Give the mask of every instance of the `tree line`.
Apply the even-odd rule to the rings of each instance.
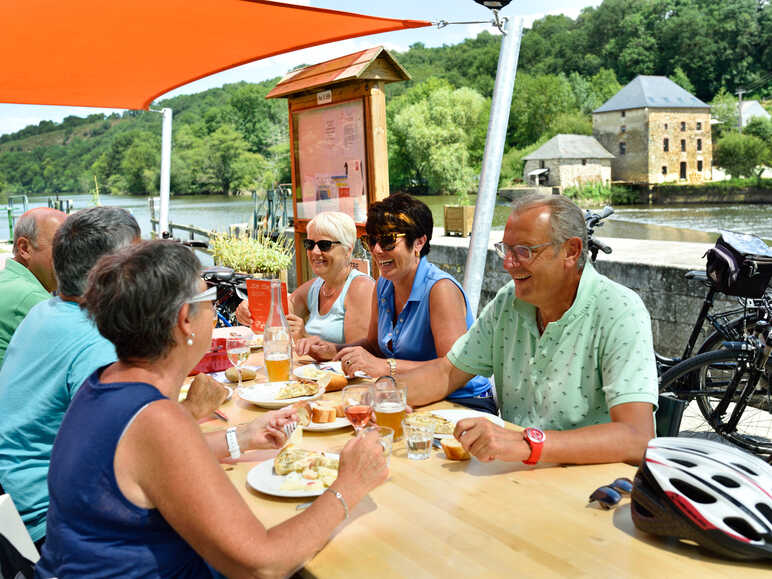
[[[754,122],[744,135],[736,135],[736,89],[751,86],[756,89],[743,98],[772,98],[772,4],[764,0],[605,0],[599,7],[586,7],[576,19],[551,15],[536,21],[523,35],[502,171],[503,185],[522,178],[522,158],[557,133],[591,134],[591,112],[638,74],[664,75],[710,104],[721,123],[715,126],[716,160],[724,163],[751,155],[758,163],[769,162],[772,144],[768,125]],[[474,190],[481,163],[501,37],[485,32],[456,45],[430,48],[418,43],[394,57],[412,74],[412,81],[387,85],[387,106],[390,182],[393,189],[415,192],[464,194]],[[171,186],[173,194],[224,193],[265,189],[290,179],[289,145],[286,101],[264,99],[278,78],[256,83],[238,83],[192,95],[183,95],[155,103],[174,110]],[[61,123],[44,122],[0,138],[0,192],[83,192],[93,188],[95,176],[102,192],[140,194],[158,190],[160,157],[161,116],[149,111],[128,111],[124,115],[68,117]],[[748,168],[733,169],[738,175],[749,172]]]

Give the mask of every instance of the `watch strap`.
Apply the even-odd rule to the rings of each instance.
[[[526,428],[523,432],[523,438],[529,445],[531,450],[530,457],[522,462],[525,464],[531,465],[539,463],[546,437],[542,430],[535,428]]]
[[[241,450],[239,445],[236,431],[236,427],[231,427],[226,430],[226,441],[230,455],[231,459],[238,459],[241,455]]]

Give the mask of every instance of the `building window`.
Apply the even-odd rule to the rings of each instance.
[[[668,123],[664,123],[664,130],[668,130]]]
[[[624,118],[625,118],[626,114],[626,111],[622,110],[624,111],[621,111],[621,117]]]
[[[697,138],[697,151],[702,151],[702,139]]]
[[[662,166],[662,175],[667,175],[667,166]]]
[[[681,131],[686,131],[686,122],[681,122]]]
[[[686,179],[687,177],[687,163],[685,162],[681,162],[680,165],[680,171],[679,175],[680,179]]]
[[[544,160],[540,160],[539,163],[539,168],[541,169],[545,168],[545,162]]]
[[[686,151],[686,141],[685,139],[681,139],[680,144],[681,142],[681,151],[684,152]]]
[[[697,163],[697,171],[702,172],[703,170],[703,162],[702,160],[698,160]]]
[[[669,150],[669,140],[668,138],[664,138],[663,143],[663,150],[664,152],[668,152]]]
[[[626,143],[624,142],[620,142],[619,145],[619,155],[625,155],[626,153]]]
[[[587,159],[582,159],[582,165],[587,165]]]
[[[702,122],[696,122],[696,129],[697,131],[701,131],[702,129]]]
[[[626,131],[626,126],[622,125],[620,128],[621,133],[625,133]]]

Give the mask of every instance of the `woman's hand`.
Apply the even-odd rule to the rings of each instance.
[[[249,310],[248,305],[248,300],[243,300],[239,305],[236,310],[236,318],[239,323],[246,326],[251,326],[253,322],[253,319]]]
[[[356,504],[370,491],[386,481],[389,473],[383,447],[380,442],[377,431],[364,431],[348,442],[341,452],[338,477],[332,486],[338,488],[351,507]]]
[[[335,344],[321,339],[320,337],[311,335],[296,341],[295,344],[295,351],[298,356],[308,355],[318,361],[325,361],[333,359],[337,351]]]
[[[371,354],[361,346],[350,347],[342,348],[333,359],[340,360],[342,364],[342,370],[348,376],[353,376],[356,371],[360,371],[374,378],[389,374],[389,369],[386,361]]]
[[[304,326],[304,319],[294,314],[290,313],[286,317],[289,327],[291,335],[293,341],[297,341],[305,337],[306,337]]]
[[[269,412],[256,418],[245,426],[250,449],[270,449],[281,448],[286,442],[287,438],[283,430],[284,425],[299,420],[294,408],[290,406],[278,410]]]

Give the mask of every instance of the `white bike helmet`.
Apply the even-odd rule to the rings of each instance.
[[[631,511],[635,527],[653,534],[692,540],[704,548],[724,556],[744,560],[772,558],[772,467],[757,457],[732,446],[704,439],[663,437],[650,440],[642,462],[636,474],[631,495]]]

